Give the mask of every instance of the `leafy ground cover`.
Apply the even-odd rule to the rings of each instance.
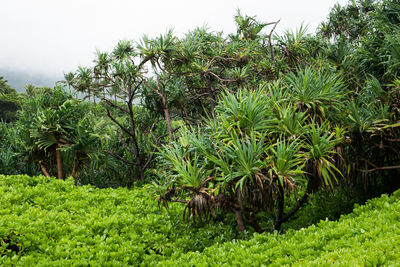
[[[290,230],[281,235],[276,232],[272,234],[255,234],[253,238],[247,241],[229,242],[219,245],[214,245],[206,249],[201,253],[190,253],[162,262],[162,265],[195,266],[211,265],[222,266],[258,266],[262,265],[281,266],[285,265],[296,266],[323,266],[328,265],[351,266],[398,266],[400,262],[400,216],[400,191],[396,191],[391,197],[386,195],[369,201],[364,206],[356,206],[352,213],[341,217],[337,222],[325,220],[309,227],[298,230]]]
[[[29,266],[45,265],[52,266],[81,265],[85,266],[110,265],[134,265],[141,262],[151,263],[172,255],[185,253],[191,250],[201,251],[214,243],[221,243],[234,239],[243,239],[247,233],[238,233],[231,226],[222,223],[196,224],[187,224],[182,221],[182,205],[170,205],[169,212],[159,209],[156,201],[152,196],[149,186],[132,190],[124,188],[112,189],[99,189],[89,186],[76,187],[71,179],[67,181],[58,181],[53,178],[21,176],[0,176],[0,266],[14,265]]]
[[[323,221],[315,225],[297,230],[289,230],[283,234],[273,233],[257,234],[250,232],[238,232],[229,223],[219,222],[188,224],[184,223],[181,216],[183,207],[179,205],[171,205],[168,212],[158,208],[149,186],[130,190],[125,188],[111,189],[99,189],[89,186],[75,187],[72,180],[62,181],[44,177],[14,176],[0,176],[0,265],[5,266],[15,265],[22,266],[61,266],[78,265],[82,266],[163,265],[181,266],[226,265],[279,265],[290,264],[307,266],[328,264],[355,265],[375,265],[379,264],[396,265],[400,263],[400,232],[400,191],[370,201],[365,205],[356,207],[351,214],[344,216],[337,222]]]

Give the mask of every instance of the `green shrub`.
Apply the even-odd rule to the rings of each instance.
[[[149,186],[132,190],[124,188],[112,189],[98,189],[91,186],[75,187],[72,179],[60,181],[53,178],[21,176],[0,176],[0,266],[8,266],[16,264],[25,266],[44,265],[54,266],[63,265],[129,265],[160,260],[175,254],[183,254],[190,251],[200,251],[215,243],[221,243],[234,239],[250,236],[250,233],[236,233],[229,224],[218,223],[200,224],[185,224],[181,219],[182,207],[171,204],[169,212],[159,209]]]
[[[363,206],[356,206],[353,213],[342,217],[338,222],[322,221],[316,225],[298,230],[289,230],[284,234],[273,233],[257,234],[249,232],[239,233],[233,230],[232,222],[218,222],[187,224],[181,220],[182,206],[171,204],[168,212],[159,209],[152,195],[150,186],[131,190],[125,188],[111,189],[98,189],[91,186],[75,187],[72,180],[62,181],[53,178],[21,176],[0,176],[0,266],[68,266],[72,265],[87,266],[159,265],[164,266],[247,265],[285,265],[314,266],[335,264],[348,266],[365,265],[398,265],[400,261],[400,215],[398,211],[400,207],[400,191],[395,192],[391,197],[386,195],[368,202]]]
[[[398,211],[400,207],[400,191],[396,191],[392,196],[383,195],[382,197],[368,201],[366,205],[362,206],[357,205],[352,214],[344,216],[337,222],[325,220],[316,225],[298,230],[290,230],[281,236],[276,232],[269,234],[254,234],[253,238],[248,241],[228,242],[222,245],[214,245],[206,249],[202,253],[196,252],[183,255],[160,263],[162,265],[191,266],[213,265],[218,266],[246,265],[257,266],[263,265],[280,266],[284,265],[305,266],[337,265],[344,266],[372,266],[383,265],[394,266],[399,265],[400,261],[400,215]]]

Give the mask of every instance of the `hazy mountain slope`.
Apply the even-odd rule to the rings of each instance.
[[[14,88],[19,92],[24,92],[24,84],[31,84],[39,86],[51,87],[52,88],[56,82],[62,80],[63,78],[62,74],[58,76],[51,76],[39,73],[33,73],[25,71],[7,69],[0,66],[0,76],[3,76],[7,80],[9,85]]]

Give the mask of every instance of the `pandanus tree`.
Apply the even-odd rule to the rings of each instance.
[[[394,177],[398,177],[400,168],[400,157],[399,153],[400,145],[400,133],[398,112],[397,111],[398,95],[395,88],[390,88],[387,93],[376,78],[371,78],[364,87],[360,91],[348,106],[349,114],[346,119],[346,123],[349,128],[347,153],[348,165],[350,166],[348,175],[354,185],[362,182],[366,189],[368,186],[368,181],[375,185],[380,183],[378,179],[370,179],[368,178],[380,177],[386,180],[386,183],[390,184],[391,190],[396,188],[400,185]]]
[[[174,132],[171,120],[171,112],[170,99],[172,94],[171,89],[178,89],[175,87],[171,86],[172,73],[167,72],[167,65],[169,65],[173,58],[177,48],[177,38],[173,36],[171,29],[166,34],[154,39],[149,39],[145,36],[142,40],[142,43],[138,45],[138,49],[140,52],[143,59],[148,61],[155,76],[154,80],[150,79],[148,80],[144,79],[143,82],[147,89],[151,90],[160,101],[163,112],[163,114],[168,130],[168,135],[171,141],[174,139],[173,132]]]
[[[142,180],[145,178],[145,172],[152,162],[156,150],[166,136],[156,128],[162,129],[163,120],[167,126],[167,135],[171,141],[175,130],[172,126],[171,109],[173,103],[177,103],[176,99],[181,97],[175,92],[180,89],[176,81],[171,82],[171,74],[166,71],[165,66],[172,57],[175,39],[170,31],[164,36],[151,40],[144,37],[142,44],[137,47],[130,41],[120,41],[111,53],[97,51],[97,57],[94,61],[95,65],[93,68],[79,68],[75,80],[74,85],[78,91],[103,92],[101,99],[106,106],[107,114],[116,127],[120,142],[125,151],[121,153],[116,151],[106,150],[106,153],[127,164],[135,166],[137,170],[137,177]],[[143,112],[147,112],[152,115],[147,117],[145,122],[140,119]],[[152,68],[153,77],[148,77],[149,68]],[[149,149],[148,144],[154,144],[154,146]]]
[[[64,80],[61,82],[65,85],[70,89],[74,84],[76,80],[75,77],[75,73],[71,72],[67,72],[69,73],[64,73]]]
[[[236,18],[239,29],[237,34],[224,38],[218,33],[214,34],[202,29],[198,29],[190,33],[180,41],[171,31],[154,39],[150,39],[145,36],[136,47],[130,41],[121,41],[111,54],[98,52],[94,68],[80,68],[75,76],[73,86],[79,91],[87,92],[90,96],[99,91],[103,92],[102,101],[108,105],[107,112],[109,117],[117,126],[121,134],[120,139],[122,145],[134,157],[130,159],[114,151],[107,151],[107,153],[128,164],[136,165],[140,179],[144,179],[144,173],[152,161],[155,152],[165,138],[163,134],[154,134],[154,130],[161,129],[166,124],[168,140],[174,140],[174,132],[179,128],[174,126],[173,120],[189,124],[196,124],[200,122],[202,117],[208,115],[214,109],[218,94],[225,89],[234,91],[250,81],[255,84],[258,79],[270,73],[271,64],[266,61],[258,62],[266,52],[270,51],[273,58],[273,48],[271,44],[271,37],[274,27],[269,35],[270,46],[266,45],[261,30],[268,25],[276,26],[277,22],[270,24],[262,24],[252,18],[238,14]],[[134,100],[139,97],[143,108],[151,112],[153,121],[149,128],[142,131],[138,131],[135,109],[140,109]],[[139,143],[138,135],[151,135],[156,146],[152,151],[144,151]],[[121,113],[126,115],[129,122],[125,123],[119,119],[116,113]],[[251,74],[257,69],[254,75]]]
[[[139,178],[143,181],[145,172],[153,157],[151,153],[147,159],[143,159],[143,153],[139,139],[140,131],[139,133],[136,119],[134,102],[140,94],[140,89],[144,78],[142,68],[139,63],[136,64],[138,54],[134,48],[132,42],[126,41],[120,41],[111,54],[98,51],[93,70],[93,85],[98,88],[104,91],[108,91],[118,101],[113,101],[109,98],[103,96],[102,100],[107,106],[107,115],[116,124],[120,141],[127,151],[133,155],[133,159],[128,159],[118,154],[114,151],[105,151],[109,154],[119,160],[136,167],[138,171]],[[118,114],[122,114],[127,117],[128,123],[119,119]]]
[[[91,97],[93,97],[93,103],[96,104],[96,90],[98,90],[93,81],[93,71],[91,68],[85,67],[79,67],[77,73],[73,76],[75,76],[75,82],[68,84],[72,86],[73,86],[76,91],[86,94],[85,98],[88,98],[90,102]],[[65,83],[69,83],[66,80]]]
[[[44,91],[39,87],[32,84],[25,84],[24,87],[25,91],[28,96],[34,96],[39,93],[41,92],[39,91]]]
[[[344,89],[344,84],[341,78],[337,75],[323,68],[314,69],[310,67],[307,67],[303,69],[296,69],[296,73],[292,72],[286,75],[286,81],[288,85],[288,94],[290,97],[291,101],[296,107],[299,112],[304,112],[312,118],[318,119],[321,124],[327,117],[333,120],[340,121],[343,117],[343,102],[345,101],[346,93]]]
[[[339,181],[342,172],[335,166],[336,147],[342,142],[344,130],[336,123],[327,121],[326,113],[314,111],[327,109],[329,105],[336,105],[341,98],[342,94],[335,94],[335,101],[328,103],[323,101],[314,103],[316,107],[294,104],[296,97],[287,93],[291,85],[277,82],[263,85],[256,89],[241,89],[236,94],[224,93],[215,109],[215,117],[206,119],[206,126],[204,130],[187,128],[175,142],[165,147],[161,155],[171,178],[164,181],[164,191],[158,200],[166,206],[168,202],[186,202],[185,217],[195,219],[208,218],[215,215],[218,211],[225,213],[234,212],[239,230],[244,230],[247,223],[259,231],[263,231],[257,221],[257,214],[261,212],[275,213],[274,229],[279,230],[282,224],[291,218],[301,207],[313,192],[320,188],[331,190]],[[336,92],[341,87],[340,80],[336,83],[328,83],[326,91]],[[300,193],[304,194],[285,212],[288,198],[296,196]],[[297,79],[301,80],[303,75],[296,75]],[[321,115],[325,122],[320,122]],[[325,77],[329,81],[332,77]]]
[[[74,98],[60,87],[56,87],[55,89],[50,91],[46,90],[40,91],[34,96],[24,100],[19,119],[16,123],[16,127],[22,129],[18,136],[18,142],[21,146],[19,153],[29,161],[37,162],[43,174],[47,176],[57,176],[58,179],[63,179],[66,177],[65,170],[70,170],[69,175],[73,176],[77,182],[79,169],[90,158],[96,156],[99,138],[93,131],[88,105]],[[54,169],[57,175],[53,173]]]
[[[347,126],[347,146],[343,148],[345,152],[348,167],[347,175],[353,183],[361,180],[366,188],[368,181],[379,184],[379,180],[387,180],[393,189],[400,185],[391,177],[398,177],[400,160],[399,152],[400,134],[398,126],[399,116],[398,110],[399,96],[396,84],[399,68],[399,47],[398,43],[400,22],[398,15],[400,11],[399,1],[381,1],[359,0],[342,7],[338,5],[332,10],[326,23],[321,24],[320,34],[327,39],[326,56],[343,75],[345,81],[349,88],[348,95],[351,100],[347,104],[344,113],[349,115],[342,118]]]
[[[237,33],[224,37],[220,32],[212,32],[205,28],[198,28],[188,33],[181,39],[170,36],[170,32],[166,35],[153,40],[143,39],[140,49],[145,58],[151,58],[156,61],[161,59],[161,64],[153,64],[160,72],[168,74],[169,81],[178,79],[184,89],[181,94],[185,100],[177,110],[179,116],[185,119],[189,118],[193,121],[201,121],[202,116],[213,113],[218,95],[223,91],[227,89],[234,92],[242,86],[249,83],[256,84],[259,79],[272,78],[276,75],[273,67],[275,59],[273,45],[271,40],[272,34],[278,22],[268,23],[261,23],[253,17],[242,16],[239,11],[235,17],[238,29]],[[263,33],[267,26],[271,27],[268,35]]]
[[[146,62],[151,61],[152,57],[141,58],[139,52],[131,41],[120,41],[113,51],[109,53],[97,51],[97,57],[94,62],[95,66],[90,71],[89,79],[82,79],[84,80],[80,84],[103,92],[101,100],[105,104],[108,116],[115,125],[115,129],[121,145],[126,151],[122,153],[116,151],[106,150],[106,153],[127,164],[135,166],[137,172],[137,176],[140,180],[144,180],[146,170],[150,165],[154,157],[154,153],[157,148],[147,145],[155,142],[155,145],[159,144],[163,136],[156,134],[154,129],[159,121],[153,116],[148,116],[145,120],[141,121],[141,114],[146,111],[139,104],[139,100],[143,92],[143,88],[145,83],[150,86],[153,82],[145,76],[146,71],[145,66]],[[154,86],[158,89],[165,83],[160,82]],[[165,90],[158,92],[165,96]],[[148,139],[154,137],[154,142]],[[88,80],[89,84],[84,82]]]
[[[321,24],[319,34],[327,39],[328,49],[326,54],[330,60],[335,61],[340,70],[344,73],[352,87],[358,91],[363,87],[365,82],[372,75],[385,84],[389,84],[397,75],[398,71],[399,49],[397,40],[399,35],[399,31],[400,21],[397,14],[400,12],[400,6],[398,1],[382,1],[360,0],[350,3],[345,6],[336,5],[331,11],[327,21]]]

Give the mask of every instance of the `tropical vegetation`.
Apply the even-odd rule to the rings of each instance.
[[[243,264],[249,259],[260,264],[317,264],[328,261],[349,264],[396,264],[399,257],[387,249],[397,241],[397,216],[379,217],[377,211],[386,216],[398,206],[396,189],[400,188],[400,45],[400,2],[396,0],[357,0],[344,6],[336,5],[315,34],[308,34],[306,26],[278,35],[275,31],[280,21],[264,22],[237,12],[234,18],[238,31],[227,35],[203,27],[194,29],[180,38],[170,30],[154,39],[144,35],[138,42],[121,40],[111,52],[97,51],[92,66],[79,66],[76,72],[65,73],[63,80],[51,88],[26,85],[26,94],[19,94],[0,76],[0,167],[2,190],[9,197],[2,199],[5,207],[0,218],[2,261],[8,265],[18,261],[35,264],[49,260],[61,265],[63,259],[77,259],[79,255],[110,265],[158,262],[175,265],[206,265],[208,257],[222,264]],[[54,225],[54,232],[26,232],[10,225],[3,218]],[[343,214],[350,212],[355,203],[362,203],[381,194],[393,194],[371,202],[338,222],[322,222],[317,226],[310,226],[325,218],[336,220]],[[373,241],[383,248],[370,257],[353,256],[374,250]],[[379,234],[374,220],[387,229],[388,235]],[[356,236],[345,238],[348,230]],[[353,248],[342,253],[347,245]],[[314,254],[309,248],[318,248]],[[44,213],[52,214],[47,220]]]
[[[369,201],[364,206],[356,206],[353,212],[336,221],[323,220],[312,226],[303,228],[298,220],[300,230],[290,230],[282,234],[277,232],[260,234],[250,232],[237,232],[231,226],[230,220],[212,222],[205,224],[194,223],[184,224],[181,220],[182,206],[176,203],[171,205],[169,211],[159,209],[148,185],[130,190],[125,188],[111,189],[99,189],[92,186],[75,186],[73,179],[63,181],[43,176],[36,177],[20,176],[0,176],[0,243],[0,265],[5,266],[19,265],[23,266],[40,265],[52,266],[79,265],[87,266],[96,265],[118,266],[123,265],[201,266],[212,265],[297,265],[302,266],[335,264],[344,265],[399,265],[399,225],[400,192],[396,191],[390,197],[386,195]],[[329,205],[337,205],[338,198]]]

